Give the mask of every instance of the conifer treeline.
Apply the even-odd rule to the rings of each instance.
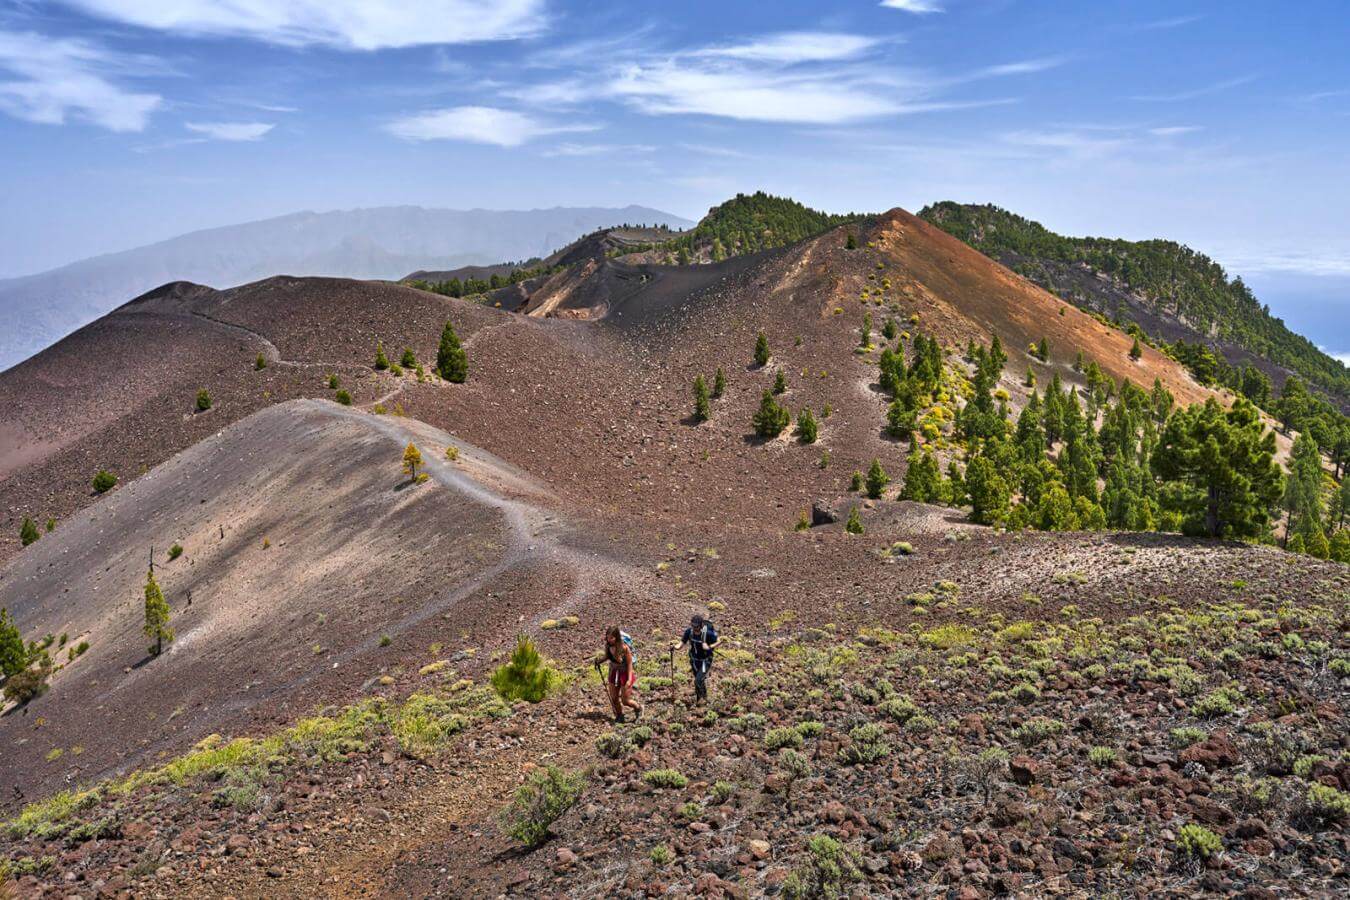
[[[1284,537],[1293,549],[1350,562],[1350,533],[1343,527],[1350,512],[1350,478],[1337,488],[1324,477],[1315,436],[1300,434],[1287,479],[1275,461],[1275,435],[1265,427],[1255,404],[1241,397],[1227,410],[1215,399],[1181,408],[1159,380],[1149,392],[1129,381],[1117,386],[1093,361],[1084,366],[1086,389],[1067,388],[1056,372],[1043,394],[1034,390],[1014,423],[1004,391],[996,389],[1007,358],[996,336],[989,348],[971,345],[966,354],[974,373],[969,383],[944,365],[938,342],[919,334],[913,339],[907,363],[903,347],[881,351],[879,384],[891,399],[886,413],[890,434],[909,441],[908,468],[898,498],[971,507],[971,518],[979,523],[1047,530],[1157,530],[1229,538],[1274,541],[1272,526],[1282,508],[1288,512]],[[952,435],[963,452],[964,467],[953,460],[944,476],[933,448],[939,443],[931,413],[955,390],[967,399],[953,419]]]

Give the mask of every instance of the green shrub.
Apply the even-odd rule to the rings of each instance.
[[[710,795],[716,804],[720,804],[724,803],[731,798],[735,791],[735,784],[724,780],[719,780],[715,782],[710,790]]]
[[[674,860],[674,854],[666,844],[659,844],[652,848],[649,855],[652,863],[657,866],[662,867],[669,865]]]
[[[807,739],[817,737],[823,733],[825,727],[823,723],[816,721],[804,721],[797,724],[795,727],[797,731],[802,737]]]
[[[643,781],[652,787],[674,789],[684,788],[687,784],[687,778],[677,770],[671,769],[657,769],[643,773]]]
[[[897,722],[903,725],[920,712],[920,710],[907,695],[900,695],[884,701],[878,707],[881,712]]]
[[[334,396],[335,401],[340,404],[346,406],[351,406],[353,401],[349,392],[345,389],[339,389]]]
[[[179,543],[175,543],[168,549],[168,559],[171,561],[175,560],[183,554],[184,548]]]
[[[1203,826],[1191,822],[1180,827],[1176,841],[1176,849],[1178,854],[1184,857],[1201,860],[1207,859],[1222,850],[1222,842],[1218,835]]]
[[[803,743],[803,736],[793,727],[782,727],[769,730],[764,737],[764,747],[771,752],[786,748],[800,748]]]
[[[209,410],[212,405],[212,400],[207,390],[203,388],[197,392],[195,400],[195,407],[198,412],[203,412]]]
[[[1178,750],[1183,749],[1206,739],[1208,735],[1205,730],[1192,726],[1183,726],[1171,730],[1169,736],[1170,744]]]
[[[1034,746],[1051,737],[1056,736],[1063,732],[1065,728],[1064,723],[1058,720],[1044,717],[1033,717],[1013,730],[1012,735],[1014,739],[1025,746]]]
[[[92,481],[93,490],[99,494],[105,493],[117,484],[118,479],[115,474],[105,469],[100,469],[96,473]]]
[[[1319,783],[1310,784],[1303,801],[1304,809],[1310,817],[1324,823],[1333,822],[1341,822],[1350,817],[1350,794]]]
[[[596,739],[595,744],[597,750],[601,755],[614,759],[620,758],[627,753],[631,746],[629,740],[622,735],[612,731],[603,733]]]
[[[697,820],[702,816],[704,811],[702,805],[695,801],[688,801],[680,806],[676,814],[681,818],[691,821]]]
[[[25,548],[40,539],[40,534],[34,521],[30,517],[25,516],[22,521],[19,533],[21,544]]]
[[[858,509],[855,505],[850,510],[845,528],[846,532],[850,534],[861,535],[865,533],[865,529],[861,521]]]
[[[413,694],[399,711],[393,724],[393,732],[401,750],[410,757],[425,759],[435,755],[454,736],[467,728],[468,722],[448,700],[429,694]]]
[[[521,634],[518,639],[509,663],[498,668],[491,677],[492,686],[502,698],[508,701],[524,700],[533,703],[540,702],[559,680],[559,674],[545,663],[531,639]]]
[[[804,864],[793,870],[783,884],[783,896],[789,900],[805,900],[809,898],[831,898],[843,896],[847,893],[846,885],[861,881],[864,877],[859,865],[859,855],[831,837],[824,835],[816,835],[809,840],[807,846],[807,858]]]
[[[511,803],[501,816],[502,827],[510,837],[529,847],[537,846],[545,840],[550,826],[573,806],[584,790],[585,776],[580,773],[570,773],[552,765],[531,771],[525,783],[516,790]]]
[[[1198,718],[1214,718],[1230,714],[1235,711],[1237,702],[1241,699],[1241,694],[1232,688],[1220,688],[1193,702],[1190,706],[1190,712]]]
[[[886,742],[884,728],[874,723],[866,723],[855,727],[849,733],[851,744],[839,752],[840,761],[848,765],[868,764],[886,757],[891,749]]]
[[[1089,750],[1088,755],[1089,761],[1094,765],[1101,767],[1107,767],[1114,763],[1117,757],[1116,751],[1112,748],[1104,746],[1094,746]]]

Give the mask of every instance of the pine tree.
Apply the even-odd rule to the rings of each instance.
[[[967,466],[965,476],[966,488],[970,498],[972,508],[971,519],[980,524],[992,525],[1003,519],[1007,514],[1011,491],[1006,482],[998,473],[994,463],[983,455],[972,458]]]
[[[724,395],[727,385],[726,377],[722,368],[718,367],[715,376],[711,395],[713,399],[719,399]]]
[[[0,609],[0,679],[8,679],[24,669],[30,661],[20,631],[14,623],[7,609]]]
[[[1305,544],[1307,554],[1313,557],[1324,560],[1330,558],[1330,549],[1329,542],[1320,527],[1308,532]]]
[[[1265,430],[1254,405],[1240,397],[1228,412],[1212,397],[1203,404],[1195,404],[1170,416],[1151,461],[1155,474],[1178,485],[1168,496],[1169,507],[1181,516],[1183,530],[1189,533],[1232,538],[1260,538],[1268,529],[1272,509],[1279,502],[1283,487],[1280,469],[1274,461],[1275,434]]]
[[[698,374],[693,382],[694,411],[693,415],[696,422],[706,422],[710,417],[710,406],[708,389],[703,374]]]
[[[913,433],[917,423],[917,411],[907,405],[902,398],[898,397],[887,406],[887,433],[897,439],[905,439]]]
[[[421,466],[423,461],[420,452],[414,443],[410,442],[405,449],[402,459],[403,470],[409,477],[411,481],[416,481],[418,474],[418,467]]]
[[[846,532],[850,534],[861,535],[865,533],[864,527],[861,521],[858,509],[855,505],[850,510],[845,526]]]
[[[780,395],[786,392],[787,388],[787,383],[784,370],[779,369],[776,374],[772,390],[773,395]]]
[[[888,316],[883,324],[881,331],[887,341],[893,341],[896,337],[898,333],[898,329],[894,319]]]
[[[871,347],[872,318],[869,311],[864,314],[862,325],[860,331],[860,347],[865,349]]]
[[[754,351],[754,362],[756,366],[761,367],[765,366],[769,360],[771,355],[765,333],[761,331],[757,335]]]
[[[866,480],[866,494],[871,499],[880,499],[885,488],[890,480],[881,465],[878,459],[874,458],[869,468]]]
[[[862,492],[864,485],[864,477],[862,472],[855,470],[850,479],[850,485],[849,490],[852,492]]]
[[[468,374],[467,353],[463,348],[451,321],[447,320],[441,336],[437,354],[436,369],[442,379],[452,383],[465,383]]]
[[[383,371],[389,369],[389,362],[386,356],[381,342],[377,342],[376,356],[373,368],[378,371]]]
[[[788,426],[790,419],[790,415],[786,409],[777,404],[769,391],[764,391],[759,409],[753,416],[752,423],[756,434],[765,440],[777,437]]]
[[[38,529],[34,521],[26,515],[22,521],[19,533],[22,546],[26,547],[38,540],[40,536]]]
[[[1134,340],[1129,352],[1129,355],[1132,360],[1139,360],[1142,355],[1142,348],[1137,337]]]
[[[1043,362],[1048,362],[1050,354],[1050,352],[1047,338],[1043,336],[1036,350],[1036,356]]]
[[[900,498],[924,503],[935,502],[939,499],[940,487],[940,472],[936,459],[926,447],[922,448],[914,447],[908,455],[904,484],[900,493]]]
[[[1073,501],[1061,483],[1055,482],[1048,486],[1042,493],[1031,523],[1035,528],[1045,531],[1061,531],[1074,530],[1079,526],[1074,510]]]
[[[204,412],[210,409],[212,405],[212,400],[208,391],[203,388],[198,391],[195,400],[195,407],[198,412]]]
[[[1295,534],[1287,541],[1286,550],[1291,553],[1304,554],[1306,551],[1302,534]]]
[[[267,361],[263,353],[259,353],[256,358],[255,363],[255,370],[261,370],[265,369],[267,365]]]
[[[1350,530],[1341,529],[1332,536],[1329,542],[1329,557],[1338,562],[1350,564]]]
[[[851,230],[847,232],[845,246],[845,250],[853,250],[857,249],[857,240],[855,235]]]
[[[417,361],[413,351],[409,348],[405,348],[400,359],[400,365],[406,369],[414,369],[417,365]]]
[[[170,626],[171,610],[159,586],[153,577],[153,572],[148,572],[144,593],[144,620],[143,631],[146,636],[155,642],[154,656],[160,655],[164,642],[173,642],[174,632]]]
[[[1306,544],[1313,531],[1321,531],[1323,513],[1321,456],[1316,443],[1310,434],[1303,432],[1295,439],[1291,452],[1282,505],[1288,513],[1285,534],[1287,540],[1291,528],[1304,535]]]
[[[805,445],[815,443],[818,437],[818,423],[811,409],[807,407],[801,410],[798,415],[796,426],[798,440]]]
[[[1106,518],[1105,513],[1101,506],[1086,496],[1080,495],[1074,499],[1074,510],[1078,523],[1078,527],[1082,530],[1094,530],[1098,531],[1106,529]]]
[[[92,487],[96,493],[101,494],[106,492],[116,485],[117,481],[117,476],[113,473],[105,469],[100,469],[96,473],[92,481]]]

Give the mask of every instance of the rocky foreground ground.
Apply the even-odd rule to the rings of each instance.
[[[451,652],[406,678],[373,682],[370,699],[256,740],[210,739],[192,753],[126,780],[31,808],[7,826],[8,887],[20,896],[880,896],[1343,896],[1350,886],[1347,592],[1350,576],[1331,566],[1293,591],[1236,579],[1207,586],[1204,599],[1076,594],[1073,573],[995,612],[948,580],[894,599],[898,628],[861,624],[856,610],[810,622],[782,612],[759,629],[729,627],[710,706],[690,708],[680,668],[672,687],[661,636],[644,636],[641,689],[648,711],[639,721],[613,727],[598,709],[599,685],[578,668],[558,693],[541,703],[508,705],[466,672],[476,668],[471,648]],[[496,817],[521,779],[544,764],[581,774],[583,793],[537,849],[527,850],[506,836]]]

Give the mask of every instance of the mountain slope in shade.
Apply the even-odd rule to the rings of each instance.
[[[194,232],[152,245],[87,259],[48,272],[0,281],[0,371],[11,366],[125,301],[167,281],[185,280],[224,288],[277,274],[316,275],[370,279],[395,279],[414,269],[441,269],[542,256],[597,228],[629,223],[664,224],[681,228],[691,223],[661,211],[637,206],[618,208],[586,207],[514,211],[430,209],[407,206],[316,213],[303,212],[266,220]]]

